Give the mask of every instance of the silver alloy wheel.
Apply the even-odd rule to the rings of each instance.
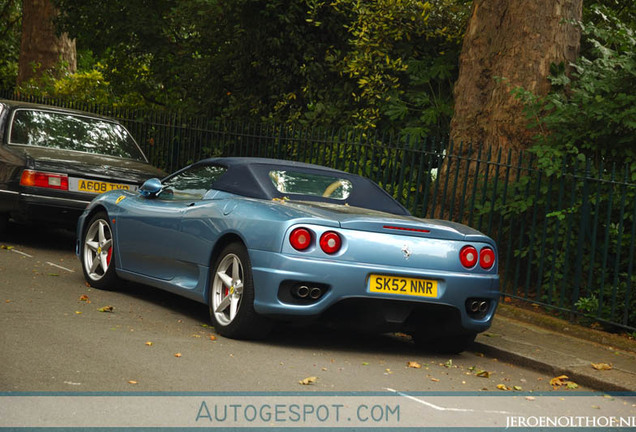
[[[230,253],[225,256],[216,268],[212,286],[212,308],[216,320],[220,325],[227,326],[234,320],[238,312],[243,294],[243,277],[244,273],[243,269],[243,265],[240,259],[237,255]]]
[[[94,281],[98,281],[106,275],[112,260],[112,247],[113,245],[111,229],[107,221],[103,219],[97,219],[92,224],[87,231],[84,241],[83,255],[85,271],[89,278]]]

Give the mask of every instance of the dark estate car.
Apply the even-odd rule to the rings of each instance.
[[[120,124],[111,119],[71,110],[5,100],[0,100],[0,234],[6,230],[8,221],[54,224],[74,227],[77,219],[89,202],[100,193],[115,189],[136,190],[141,183],[151,177],[163,177],[164,173],[151,165],[129,132]]]

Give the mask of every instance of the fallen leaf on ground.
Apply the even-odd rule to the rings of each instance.
[[[569,379],[569,377],[565,375],[560,375],[562,376],[555,377],[550,380],[550,385],[553,386],[561,386],[565,384]]]
[[[431,381],[435,382],[439,382],[440,380],[436,378],[431,378]]]
[[[147,346],[152,346],[153,344],[153,342],[149,341],[144,344]]]
[[[114,309],[114,307],[112,306],[105,306],[103,307],[98,309],[98,311],[103,312],[107,312],[112,313]]]
[[[130,384],[134,384],[132,385],[138,384],[138,382],[134,380],[129,380],[128,383]]]
[[[317,377],[313,376],[311,376],[299,381],[299,384],[304,385],[311,385],[317,382]]]
[[[176,353],[175,352],[174,357],[178,358],[182,357],[182,354],[180,353]]]
[[[415,368],[419,369],[423,366],[417,362],[413,361],[408,361],[407,363],[407,367],[411,368]]]
[[[513,389],[516,391],[521,391],[522,389],[522,387],[520,386],[513,386]]]
[[[603,363],[591,363],[592,367],[597,370],[610,370],[613,368],[611,364]]]
[[[82,301],[90,303],[89,298],[87,295],[82,295],[81,297],[80,295],[79,301]]]
[[[217,339],[218,338],[214,335],[210,335],[210,337],[209,337],[211,341],[216,341]]]
[[[451,368],[453,365],[452,359],[449,359],[445,364],[444,362],[444,367],[449,368]]]
[[[566,388],[570,389],[574,389],[578,388],[578,384],[575,383],[569,380],[569,377],[565,375],[561,375],[550,380],[550,384],[555,389],[560,386],[566,386]]]
[[[503,384],[498,384],[496,387],[501,390],[508,391],[512,390],[511,388]]]
[[[490,372],[485,370],[479,370],[475,372],[475,376],[485,378],[490,378]]]
[[[14,248],[13,246],[0,245],[0,249],[11,250],[15,249]]]

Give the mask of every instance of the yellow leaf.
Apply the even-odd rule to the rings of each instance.
[[[174,357],[178,358],[182,357],[182,354],[180,353],[176,353],[175,352]]]
[[[112,306],[105,306],[103,307],[98,309],[98,311],[103,312],[107,312],[112,313],[114,309],[114,307]]]
[[[135,385],[139,383],[138,382],[134,380],[129,380],[128,383],[131,384]]]
[[[498,384],[496,387],[501,390],[507,391],[511,390],[511,388],[506,386],[507,385],[502,384]]]
[[[149,341],[144,344],[147,346],[152,346],[153,344],[153,342]]]
[[[553,386],[561,386],[565,384],[569,379],[569,377],[565,375],[562,375],[551,379],[550,381],[550,385]]]
[[[75,314],[82,314],[82,312],[80,311],[75,311]]]
[[[480,370],[475,373],[475,374],[477,377],[488,378],[490,377],[490,371]]]
[[[610,370],[613,368],[611,364],[603,363],[591,363],[592,367],[597,370]]]
[[[304,385],[311,385],[317,382],[317,377],[313,376],[311,376],[299,381],[299,384]]]
[[[414,361],[411,361],[407,362],[407,367],[411,368],[415,368],[420,369],[422,367],[421,364],[418,363]]]

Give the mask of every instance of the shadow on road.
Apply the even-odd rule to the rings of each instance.
[[[74,252],[75,248],[75,232],[71,230],[58,228],[54,228],[43,225],[25,225],[10,223],[6,233],[0,242],[50,250],[56,250],[68,252]]]
[[[349,329],[345,327],[339,328],[328,327],[318,321],[309,323],[291,323],[283,322],[277,323],[271,334],[264,340],[249,342],[256,346],[263,345],[310,350],[328,349],[340,351],[378,353],[409,354],[416,352],[423,352],[421,348],[415,346],[408,336],[399,334],[383,334],[363,333]],[[121,294],[132,296],[141,301],[152,304],[190,318],[202,324],[211,325],[207,305],[141,284],[128,283],[120,290]]]

